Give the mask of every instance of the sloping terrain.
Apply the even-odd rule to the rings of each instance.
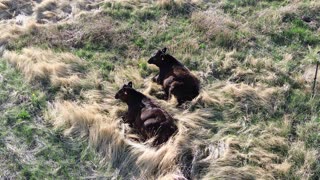
[[[312,84],[320,39],[320,3],[315,0],[276,1],[270,0],[249,0],[175,1],[171,0],[147,1],[57,1],[51,0],[37,1],[1,0],[0,5],[0,52],[2,56],[0,60],[0,131],[0,166],[3,170],[0,174],[2,178],[56,178],[178,179],[320,179],[320,167],[319,82],[316,87],[316,94],[312,98]],[[121,122],[121,116],[126,112],[126,105],[113,99],[117,90],[130,80],[135,88],[152,98],[175,117],[178,121],[179,132],[160,148],[151,147],[149,142],[139,143],[132,140],[129,127]],[[169,53],[181,61],[201,79],[202,92],[197,98],[180,108],[175,107],[175,98],[167,102],[158,98],[163,93],[158,85],[150,81],[158,69],[146,63],[153,51],[168,46]]]

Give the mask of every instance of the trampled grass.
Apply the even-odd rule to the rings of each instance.
[[[318,179],[320,175],[319,148],[320,144],[319,105],[319,82],[315,97],[311,97],[316,57],[316,52],[320,50],[320,21],[319,17],[320,3],[314,0],[279,1],[225,0],[201,1],[160,0],[155,2],[143,1],[75,1],[69,2],[48,0],[39,2],[9,1],[0,1],[1,16],[0,45],[3,50],[0,68],[0,121],[1,138],[0,143],[0,167],[4,170],[0,177],[25,178],[100,178],[139,179],[173,179],[177,178],[200,179]],[[153,148],[147,143],[138,143],[132,140],[135,136],[127,125],[121,123],[121,118],[127,107],[114,99],[114,95],[121,86],[131,80],[135,88],[152,98],[178,120],[179,133],[159,148]],[[169,53],[181,61],[200,78],[202,89],[200,95],[191,102],[186,103],[183,108],[175,108],[175,98],[167,102],[157,98],[163,95],[160,87],[151,82],[151,77],[157,72],[157,68],[146,63],[151,54],[164,46],[168,47]],[[17,5],[19,10],[16,14],[12,14]]]

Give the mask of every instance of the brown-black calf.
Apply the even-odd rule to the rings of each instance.
[[[176,97],[178,102],[178,106],[185,102],[185,101],[189,101],[199,95],[200,87],[200,83],[199,79],[188,70],[185,66],[172,56],[166,53],[167,48],[163,48],[162,50],[158,50],[148,61],[149,64],[153,64],[159,67],[159,74],[152,79],[154,81],[162,86],[165,92],[168,99],[170,99],[173,94]]]
[[[130,127],[134,129],[141,138],[144,141],[156,136],[155,140],[153,144],[157,145],[161,144],[165,142],[177,131],[177,127],[175,124],[174,120],[171,115],[157,105],[149,98],[132,88],[132,82],[127,83],[129,84],[124,84],[122,88],[116,93],[115,98],[120,100],[124,102],[128,105],[128,111],[124,118],[124,122],[129,124]]]

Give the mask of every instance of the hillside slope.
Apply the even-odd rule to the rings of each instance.
[[[220,0],[204,1],[198,0],[184,1],[180,0],[136,1],[58,1],[52,0],[36,1],[0,0],[0,104],[0,167],[5,170],[0,173],[0,177],[23,178],[62,178],[175,179],[181,178],[194,179],[320,179],[320,117],[319,82],[315,97],[311,97],[312,87],[317,53],[320,49],[320,2],[313,0],[280,1],[274,0]],[[177,119],[179,132],[160,148],[152,148],[148,142],[143,144],[132,141],[129,127],[121,122],[121,116],[126,112],[126,106],[113,98],[119,87],[131,80],[135,88],[154,99]],[[181,108],[176,108],[174,99],[167,102],[158,98],[163,93],[158,85],[150,82],[158,68],[147,64],[148,59],[154,51],[167,46],[169,53],[181,61],[201,79],[202,92],[198,97]]]

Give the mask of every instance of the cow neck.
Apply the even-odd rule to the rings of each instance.
[[[130,97],[129,97],[127,102],[126,102],[129,107],[139,107],[136,105],[141,104],[142,100],[145,96],[141,93],[133,89],[132,89],[130,93]]]
[[[165,63],[162,63],[162,66],[169,66],[167,65],[172,66],[178,65],[181,66],[179,65],[183,66],[177,59],[172,56],[168,54],[166,54],[165,56],[164,54],[164,59]]]

